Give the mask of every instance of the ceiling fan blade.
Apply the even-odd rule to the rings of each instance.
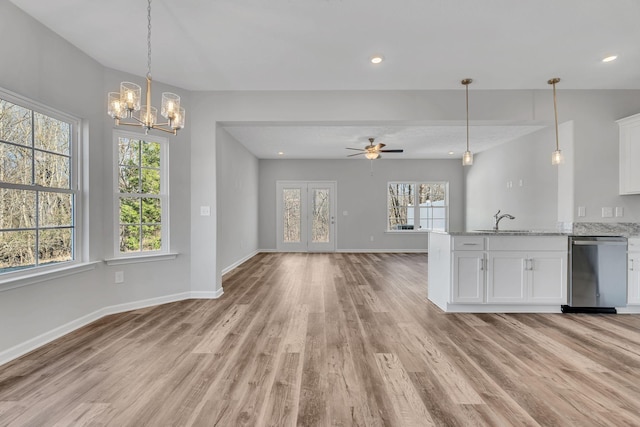
[[[351,157],[361,155],[366,153],[364,152],[359,152],[361,153],[357,153],[350,155],[346,156],[348,157]]]
[[[391,153],[401,153],[405,151],[402,149],[393,149],[391,150],[379,150],[380,152]]]
[[[349,148],[347,147],[346,149],[350,150],[365,151],[365,150],[357,148]]]

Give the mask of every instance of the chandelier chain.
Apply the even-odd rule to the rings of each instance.
[[[147,45],[148,49],[147,68],[147,77],[151,79],[151,22],[151,0],[148,0],[147,16],[148,20],[148,24]]]

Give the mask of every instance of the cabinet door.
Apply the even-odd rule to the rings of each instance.
[[[457,303],[480,303],[484,302],[484,252],[472,251],[454,251],[453,273],[452,302]]]
[[[629,253],[628,260],[628,304],[640,304],[640,253]]]
[[[564,252],[534,252],[528,254],[527,266],[529,279],[528,282],[528,298],[530,303],[549,304],[566,304],[567,300],[566,296],[567,264],[567,254]]]
[[[640,115],[635,115],[628,118],[619,120],[618,123],[620,127],[619,152],[619,164],[620,194],[636,194],[640,193],[640,168],[636,167],[640,159]]]
[[[525,274],[526,260],[525,254],[514,252],[497,252],[488,252],[487,283],[487,303],[517,303],[524,302],[526,298],[526,278]]]

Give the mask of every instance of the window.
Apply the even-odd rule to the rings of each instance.
[[[76,206],[80,205],[78,192],[77,139],[78,120],[16,96],[0,92],[0,274],[4,274],[75,261],[78,250],[76,242],[80,240],[76,229],[77,217]]]
[[[117,162],[116,169],[115,200],[117,228],[116,256],[142,255],[168,252],[168,236],[167,147],[168,139],[115,131],[114,136]]]
[[[387,206],[388,231],[428,231],[433,230],[446,231],[448,223],[448,184],[441,182],[432,182],[420,183],[410,182],[406,183],[392,182],[388,184]]]

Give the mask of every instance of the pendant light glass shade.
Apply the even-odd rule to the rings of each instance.
[[[466,99],[466,150],[463,155],[462,162],[463,166],[468,166],[473,165],[473,154],[469,148],[469,105],[468,86],[473,80],[469,78],[461,80],[461,84],[465,85]]]
[[[467,150],[468,151],[465,151],[463,155],[462,162],[463,166],[469,166],[473,165],[473,154],[471,151]]]
[[[370,160],[373,160],[378,158],[379,157],[379,153],[375,152],[367,152],[366,154],[365,152],[365,157]]]
[[[556,83],[560,82],[560,78],[553,78],[547,81],[549,85],[550,83],[553,87],[554,114],[555,118],[555,124],[556,146],[556,150],[552,154],[552,165],[556,166],[564,163],[564,157],[561,150],[559,148],[559,143],[558,120],[557,104],[556,93]]]

